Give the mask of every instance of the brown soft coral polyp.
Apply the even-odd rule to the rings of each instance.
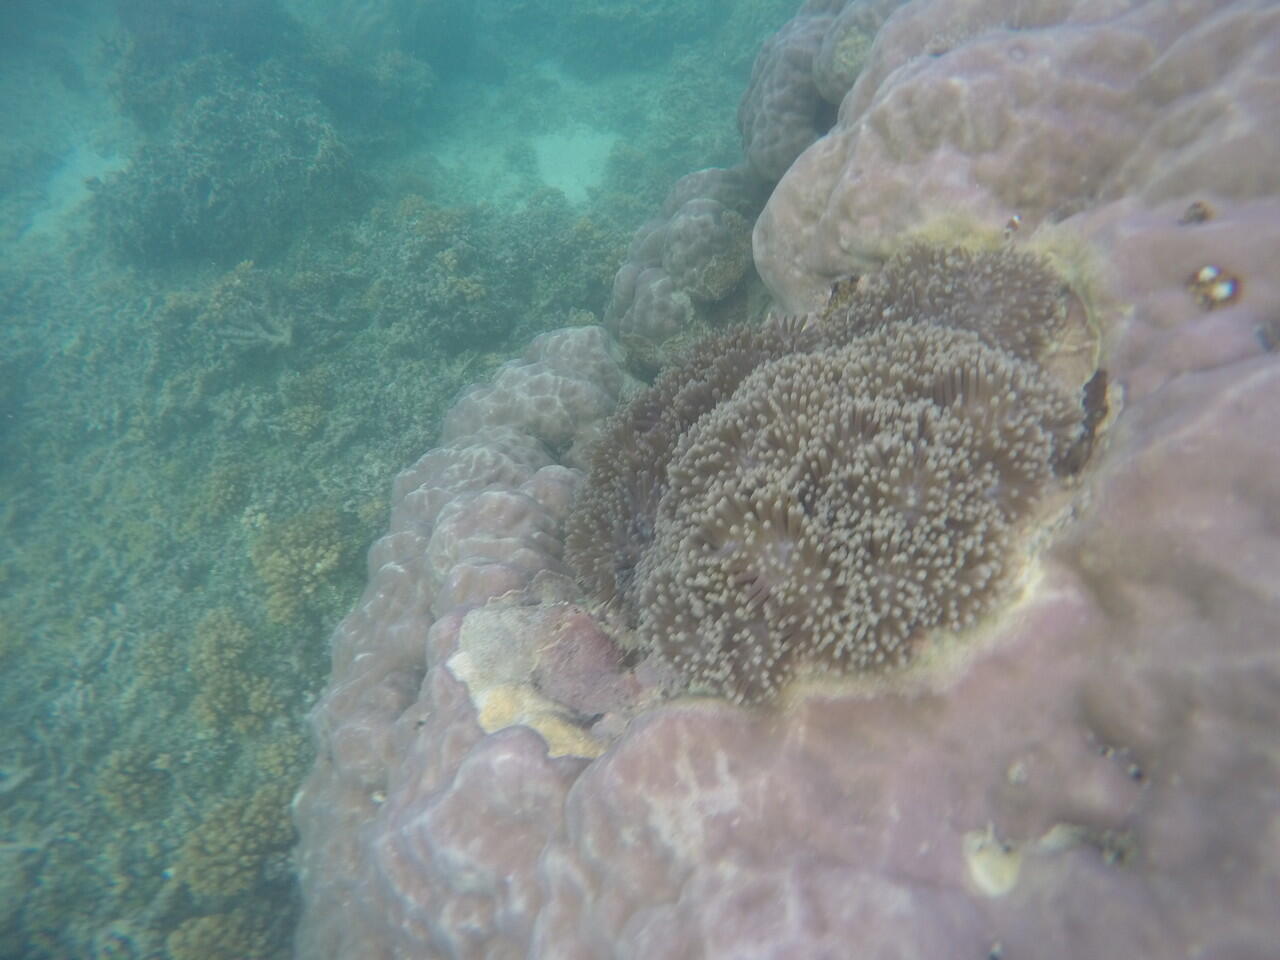
[[[1054,482],[1053,459],[1079,433],[1080,405],[1053,385],[1039,369],[982,343],[973,333],[926,325],[894,324],[842,347],[792,355],[764,365],[686,434],[668,471],[669,491],[659,505],[654,542],[639,566],[638,613],[641,637],[693,687],[745,701],[770,697],[796,670],[808,666],[851,672],[903,665],[929,630],[969,628],[1001,599],[1021,566],[1024,534]],[[972,385],[968,394],[938,387],[953,382]]]
[[[1033,255],[936,249],[916,243],[823,314],[710,338],[625,410],[607,433],[569,527],[568,561],[599,599],[619,602],[636,631],[630,639],[674,671],[685,686],[742,701],[769,699],[794,675],[809,671],[862,672],[904,665],[933,631],[970,629],[1005,597],[1025,565],[1028,537],[1061,479],[1056,467],[1081,438],[1085,416],[1077,393],[1051,377],[1038,363],[1065,328],[1065,285],[1047,263]]]

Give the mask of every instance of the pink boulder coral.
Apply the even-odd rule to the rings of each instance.
[[[1280,8],[1268,3],[1067,2],[962,4],[946,0],[919,0],[904,5],[886,22],[856,83],[842,101],[837,126],[806,150],[786,172],[754,228],[756,268],[787,310],[803,311],[820,305],[832,280],[878,263],[903,233],[958,213],[998,228],[1018,216],[1023,231],[1125,197],[1151,205],[1191,195],[1246,199],[1280,192],[1280,106],[1274,62],[1280,51]]]
[[[791,165],[756,230],[756,259],[777,300],[795,310],[823,302],[833,280],[875,264],[909,232],[954,209],[999,228],[1016,212],[1024,218],[1012,245],[1032,232],[1094,251],[1090,286],[1108,290],[1122,309],[1098,312],[1114,413],[1070,513],[1053,532],[1021,599],[906,685],[819,683],[789,688],[779,709],[758,711],[707,698],[644,706],[660,679],[608,649],[599,626],[557,588],[554,572],[513,561],[521,575],[439,606],[426,545],[455,509],[458,555],[500,565],[515,556],[494,543],[530,541],[553,564],[556,534],[539,519],[563,515],[560,467],[622,390],[620,369],[600,361],[509,373],[460,402],[449,444],[397,485],[392,531],[371,550],[369,589],[335,634],[333,677],[312,716],[319,757],[295,804],[306,910],[296,951],[307,960],[423,957],[682,958],[1194,957],[1255,960],[1275,956],[1280,896],[1280,446],[1271,441],[1280,400],[1280,366],[1270,338],[1280,316],[1280,213],[1274,59],[1280,10],[1270,2],[914,1],[888,19],[833,131]],[[1240,280],[1233,296],[1206,300],[1193,281],[1208,266]],[[516,586],[504,601],[479,606],[485,593]],[[495,526],[477,538],[461,519]]]
[[[751,272],[750,231],[766,196],[763,182],[746,166],[727,169],[709,168],[686,175],[673,185],[664,202],[662,215],[639,226],[633,238],[625,261],[616,274],[611,299],[605,315],[605,325],[629,350],[631,362],[641,365],[640,356],[659,354],[664,343],[687,333],[710,304],[727,299]]]

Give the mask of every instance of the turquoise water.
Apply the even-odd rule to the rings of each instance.
[[[609,3],[604,0],[408,0],[8,2],[0,10],[0,619],[0,958],[285,958],[298,909],[287,802],[311,758],[302,718],[327,673],[327,634],[361,589],[365,546],[384,527],[390,478],[431,444],[448,400],[545,329],[600,319],[630,235],[682,173],[740,160],[734,112],[760,41],[794,12],[789,0]]]

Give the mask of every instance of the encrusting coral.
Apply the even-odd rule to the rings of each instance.
[[[567,535],[567,560],[599,600],[618,600],[636,630],[635,643],[673,667],[686,686],[746,701],[771,697],[796,670],[817,666],[845,673],[905,664],[930,630],[970,628],[1005,597],[1023,565],[1027,539],[1050,495],[1081,460],[1073,455],[1086,430],[1079,383],[1064,386],[1040,365],[1066,337],[1086,344],[1088,329],[1073,331],[1073,293],[1040,257],[997,250],[945,250],[914,243],[823,314],[711,338],[622,411],[601,446]]]

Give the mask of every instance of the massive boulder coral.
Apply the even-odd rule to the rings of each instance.
[[[742,216],[712,198],[699,198],[688,201],[680,207],[668,225],[662,264],[677,286],[695,300],[712,301],[723,299],[742,280],[750,266],[750,231],[748,223]]]
[[[836,955],[853,939],[872,957],[1007,952],[1054,958],[1108,953],[1176,957],[1193,940],[1230,956],[1259,956],[1276,934],[1270,900],[1280,866],[1267,844],[1267,788],[1280,774],[1266,744],[1273,744],[1280,600],[1268,578],[1280,558],[1275,536],[1260,519],[1280,500],[1276,451],[1257,440],[1280,394],[1275,358],[1260,351],[1220,367],[1192,321],[1152,339],[1138,320],[1118,331],[1119,381],[1174,379],[1149,400],[1135,400],[1116,422],[1081,521],[1044,556],[1030,597],[959,664],[910,690],[869,696],[831,687],[793,694],[784,712],[758,712],[709,701],[679,702],[642,714],[598,761],[549,754],[535,723],[487,732],[470,690],[452,666],[469,630],[494,630],[492,609],[445,615],[427,632],[424,612],[393,600],[415,581],[402,562],[378,566],[368,606],[344,629],[338,678],[318,713],[325,751],[298,803],[309,909],[299,949],[305,956],[449,956],[484,950],[539,957]],[[554,617],[537,605],[500,614],[512,655],[560,636],[591,636],[589,619]],[[386,738],[380,749],[357,748],[361,729]],[[406,672],[388,671],[385,658],[396,650]],[[1173,372],[1191,360],[1201,372]]]
[[[818,91],[829,103],[838,105],[858,77],[865,65],[874,41],[881,26],[890,13],[901,4],[901,0],[855,0],[843,3],[839,0],[831,6],[838,11],[824,35],[812,68],[813,80]]]
[[[738,122],[746,155],[752,167],[766,180],[776,181],[804,149],[825,131],[824,116],[831,120],[831,107],[823,101],[813,78],[813,63],[831,21],[831,16],[801,16],[792,20],[766,43],[756,60],[750,84],[739,107]]]
[[[902,7],[886,22],[857,81],[840,104],[839,122],[790,165],[754,228],[755,265],[774,294],[792,311],[819,306],[832,280],[881,263],[901,235],[947,216],[965,215],[998,229],[1010,222],[1025,231],[1107,202],[1130,198],[1150,206],[1192,194],[1227,199],[1280,192],[1280,104],[1273,62],[1280,44],[1280,10],[1273,4],[1243,1],[1216,5],[1133,2],[1099,5],[1087,2],[958,4],[947,0],[917,0]]]
[[[554,331],[535,338],[521,359],[503,365],[488,384],[476,385],[463,392],[446,415],[441,438],[449,444],[488,428],[505,428],[536,439],[569,464],[575,463],[598,421],[611,412],[634,382],[622,369],[616,344],[603,329],[591,325]]]
[[[313,716],[318,762],[295,804],[306,911],[297,946],[299,957],[847,957],[1033,956],[1041,960],[1102,956],[1263,958],[1275,952],[1280,864],[1274,796],[1280,777],[1280,601],[1279,448],[1268,441],[1280,396],[1280,366],[1270,338],[1280,311],[1280,210],[1269,129],[1255,122],[1272,77],[1259,52],[1275,42],[1272,5],[1251,2],[982,4],[915,0],[888,21],[850,98],[932,75],[939,91],[965,91],[969,57],[1017,32],[1040,57],[1086,49],[1091,31],[1116,28],[1143,63],[1096,50],[1107,72],[1047,70],[1023,90],[1016,56],[991,66],[990,102],[1022,90],[1028,111],[980,156],[943,149],[929,178],[929,152],[867,153],[855,171],[807,166],[811,195],[797,169],[840,154],[817,143],[783,179],[755,250],[779,302],[821,307],[841,279],[834,296],[893,308],[901,297],[882,265],[887,253],[910,248],[902,229],[955,236],[955,221],[935,222],[953,198],[982,195],[974,170],[1006,170],[1078,138],[1080,78],[1117,110],[1150,91],[1239,94],[1225,113],[1189,114],[1183,137],[1151,138],[1150,178],[1104,192],[1077,192],[1054,214],[959,204],[997,233],[1016,211],[1008,249],[1041,248],[1075,291],[1106,290],[1122,308],[1086,314],[1102,336],[1095,355],[1027,338],[1013,352],[1067,389],[1093,361],[1108,370],[1112,416],[1074,490],[1072,509],[1026,571],[1025,588],[981,634],[893,686],[837,679],[792,683],[769,710],[710,697],[657,702],[647,692],[664,681],[632,654],[610,657],[600,624],[551,569],[530,573],[504,599],[435,612],[422,550],[447,488],[518,484],[555,460],[540,440],[457,441],[399,487],[391,532],[372,550],[369,592],[335,636],[333,677]],[[766,350],[749,338],[683,385],[671,380],[637,424],[695,423],[781,356],[826,350],[793,324],[778,324]],[[931,305],[982,341],[987,313],[933,290]],[[851,309],[846,337],[885,336],[905,319]],[[619,495],[661,498],[652,469],[616,472]],[[636,562],[607,568],[597,589],[626,592],[637,579]],[[899,133],[913,136],[938,118],[923,95]],[[654,532],[636,524],[600,554],[653,541]],[[1082,305],[1064,296],[1048,329],[1070,329]],[[648,441],[628,464],[678,453],[637,428]],[[1036,123],[1038,98],[1055,97],[1059,125]],[[832,137],[880,136],[869,119]],[[1202,136],[1205,121],[1226,123],[1231,136]],[[1150,57],[1182,66],[1162,75]],[[1215,167],[1192,177],[1194,156]]]
[[[636,230],[625,261],[616,273],[611,299],[605,315],[605,325],[627,347],[634,365],[661,356],[663,345],[690,333],[702,315],[741,288],[751,271],[750,232],[765,198],[763,182],[745,166],[726,169],[710,168],[685,175],[672,186],[663,204],[662,215],[644,223]]]
[[[861,71],[877,29],[900,0],[808,0],[798,14],[764,44],[754,63],[751,79],[737,112],[744,153],[752,169],[767,182],[776,182],[805,148],[826,132],[835,118],[835,107]]]
[[[393,769],[400,746],[393,727],[415,701],[426,670],[425,647],[433,621],[457,623],[461,612],[526,585],[559,558],[558,530],[570,500],[575,473],[554,463],[549,448],[571,451],[628,387],[628,379],[611,355],[614,347],[600,328],[579,326],[537,338],[522,358],[499,371],[491,383],[476,387],[458,401],[444,427],[449,440],[400,474],[393,485],[391,530],[369,550],[369,585],[359,606],[340,624],[333,645],[336,681],[314,710],[314,725],[323,744],[323,759],[311,777],[309,798],[300,800],[298,820],[313,839],[346,837],[342,848],[354,858],[358,848],[350,843],[393,788]],[[306,955],[373,950],[381,934],[355,920],[341,940],[302,949]],[[335,850],[322,840],[300,854],[304,876],[328,876]],[[550,726],[558,720],[533,701],[517,718]],[[348,890],[364,884],[367,878],[352,864]],[[528,396],[513,396],[509,387],[518,380]],[[466,749],[469,736],[456,743]]]

